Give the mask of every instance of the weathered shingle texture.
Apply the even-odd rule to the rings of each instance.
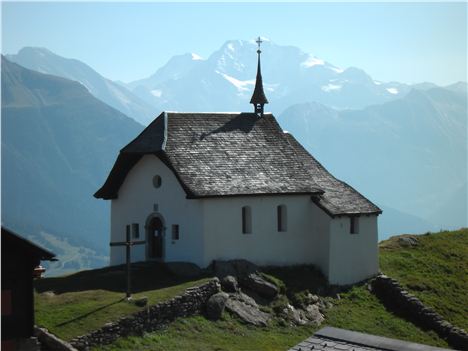
[[[131,168],[144,154],[155,154],[174,172],[189,198],[228,196],[285,194],[311,194],[315,202],[331,215],[343,214],[378,213],[379,209],[352,188],[334,178],[293,138],[288,134],[284,133],[272,115],[266,114],[260,118],[252,113],[163,113],[134,140],[122,149],[105,185],[94,195],[99,198],[109,199],[116,198],[120,187]]]
[[[394,339],[337,328],[331,327],[324,327],[318,331],[311,337],[307,339],[287,351],[290,351],[376,351],[449,351],[446,349]]]

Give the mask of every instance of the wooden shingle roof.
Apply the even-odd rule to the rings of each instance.
[[[153,154],[160,158],[174,173],[189,198],[230,196],[293,194],[311,194],[321,208],[322,207],[331,215],[343,213],[373,213],[381,211],[352,188],[334,178],[296,141],[288,134],[283,132],[273,115],[265,114],[261,119],[253,113],[178,113],[168,112],[162,114],[156,119],[136,138],[121,150],[116,162],[105,183],[95,194],[96,198],[110,199],[117,198],[119,189],[129,171],[143,155]],[[339,200],[340,192],[344,196],[343,200]]]

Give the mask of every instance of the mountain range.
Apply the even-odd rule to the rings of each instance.
[[[2,139],[1,172],[2,224],[50,248],[60,256],[57,269],[68,270],[107,264],[109,221],[109,203],[95,200],[92,195],[105,178],[121,146],[141,131],[143,127],[132,119],[95,98],[82,84],[62,78],[32,71],[10,62],[2,57],[2,104],[1,135]]]
[[[190,111],[243,111],[248,106],[255,82],[257,46],[254,41],[229,40],[205,60],[195,53],[188,53],[172,57],[164,66],[158,69],[149,77],[126,84],[121,82],[117,83],[103,77],[87,65],[77,60],[63,58],[43,48],[24,47],[17,54],[5,56],[11,61],[36,71],[59,76],[80,82],[96,97],[146,126],[162,110]],[[268,110],[278,114],[293,104],[315,101],[335,108],[360,108],[373,104],[383,103],[403,96],[412,88],[408,85],[395,82],[385,83],[374,80],[362,70],[354,67],[343,69],[292,46],[284,46],[265,41],[262,47],[262,68],[265,89],[270,102]]]
[[[17,54],[5,56],[9,61],[14,62],[24,67],[38,72],[66,78],[70,80],[79,82],[95,97],[144,125],[148,124],[158,112],[155,108],[139,98],[125,87],[104,77],[84,63],[78,60],[65,58],[57,55],[45,48],[24,47]]]
[[[256,54],[257,46],[254,41],[230,40],[205,60],[196,54],[187,54],[174,57],[148,78],[129,83],[128,86],[135,94],[161,110],[173,109],[183,111],[243,111],[248,104],[254,88],[256,69]],[[278,113],[293,104],[314,101],[338,108],[360,108],[371,104],[385,102],[401,96],[410,90],[409,86],[399,83],[386,83],[375,81],[361,69],[352,67],[343,69],[292,46],[280,46],[266,39],[262,46],[262,69],[264,86],[270,102],[269,110]]]
[[[206,59],[192,53],[176,56],[146,78],[129,83],[113,82],[78,60],[63,58],[43,48],[26,48],[2,61],[2,222],[59,253],[62,263],[53,269],[57,272],[98,266],[107,263],[109,210],[107,203],[93,199],[92,194],[104,181],[121,147],[136,136],[149,121],[163,110],[200,111],[248,111],[256,69],[256,45],[252,42],[235,40],[227,42]],[[283,128],[291,133],[338,178],[343,179],[385,210],[379,221],[381,239],[400,233],[415,233],[467,225],[466,186],[466,83],[461,82],[447,87],[439,87],[433,83],[409,84],[377,82],[359,68],[341,68],[293,47],[266,42],[262,47],[262,70],[266,94],[270,102],[266,109],[274,112]]]
[[[375,105],[358,110],[344,110],[338,111],[317,103],[298,104],[286,109],[278,118],[280,124],[298,138],[303,144],[319,161],[323,161],[334,175],[348,182],[371,198],[384,205],[426,220],[433,225],[432,229],[451,228],[459,228],[467,225],[466,184],[467,180],[466,159],[466,115],[467,117],[465,86],[457,84],[448,88],[431,88],[427,90],[412,90],[402,98],[379,105]],[[382,225],[387,218],[385,211],[381,218]]]

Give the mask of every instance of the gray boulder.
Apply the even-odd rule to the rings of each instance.
[[[295,309],[292,305],[288,304],[283,310],[283,315],[286,319],[290,320],[293,324],[298,325],[304,325],[308,323],[308,320],[306,319],[304,311],[300,309]]]
[[[238,283],[236,278],[234,276],[228,275],[221,280],[221,286],[224,291],[234,293],[239,291]]]
[[[271,316],[267,313],[260,311],[255,301],[250,297],[242,293],[237,293],[235,294],[230,294],[228,299],[226,303],[226,309],[237,316],[246,323],[251,324],[257,326],[267,326],[267,323]]]
[[[278,288],[273,284],[267,281],[259,275],[255,273],[251,273],[241,280],[241,284],[247,288],[257,293],[261,296],[271,299],[275,298],[278,294]]]
[[[208,318],[212,320],[218,320],[221,316],[225,308],[227,300],[229,299],[229,295],[223,292],[219,292],[211,296],[208,300],[206,306],[206,313]]]
[[[399,242],[401,246],[408,247],[414,247],[419,245],[419,241],[417,237],[413,236],[403,236],[398,238],[398,242]]]
[[[315,325],[318,326],[324,321],[324,317],[320,311],[319,306],[316,304],[312,305],[310,305],[305,308],[304,313],[305,317],[309,322],[310,323]]]

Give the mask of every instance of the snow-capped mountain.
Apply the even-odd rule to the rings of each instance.
[[[68,59],[57,55],[45,48],[25,47],[19,51],[16,55],[6,55],[7,59],[29,69],[77,81],[87,88],[89,92],[97,98],[139,122],[143,124],[147,124],[157,115],[158,111],[149,104],[145,102],[123,86],[105,78],[83,62],[75,59]]]
[[[148,78],[127,84],[134,93],[161,110],[204,111],[245,111],[249,109],[249,101],[254,87],[257,64],[257,46],[254,41],[232,40],[226,42],[222,47],[205,60],[191,54],[175,56],[165,65]],[[265,40],[262,46],[262,72],[265,91],[270,102],[266,110],[279,113],[292,104],[316,101],[337,108],[361,108],[372,104],[385,102],[404,96],[409,90],[409,86],[395,82],[387,83],[375,81],[361,69],[352,67],[343,69],[292,46],[284,46]]]

